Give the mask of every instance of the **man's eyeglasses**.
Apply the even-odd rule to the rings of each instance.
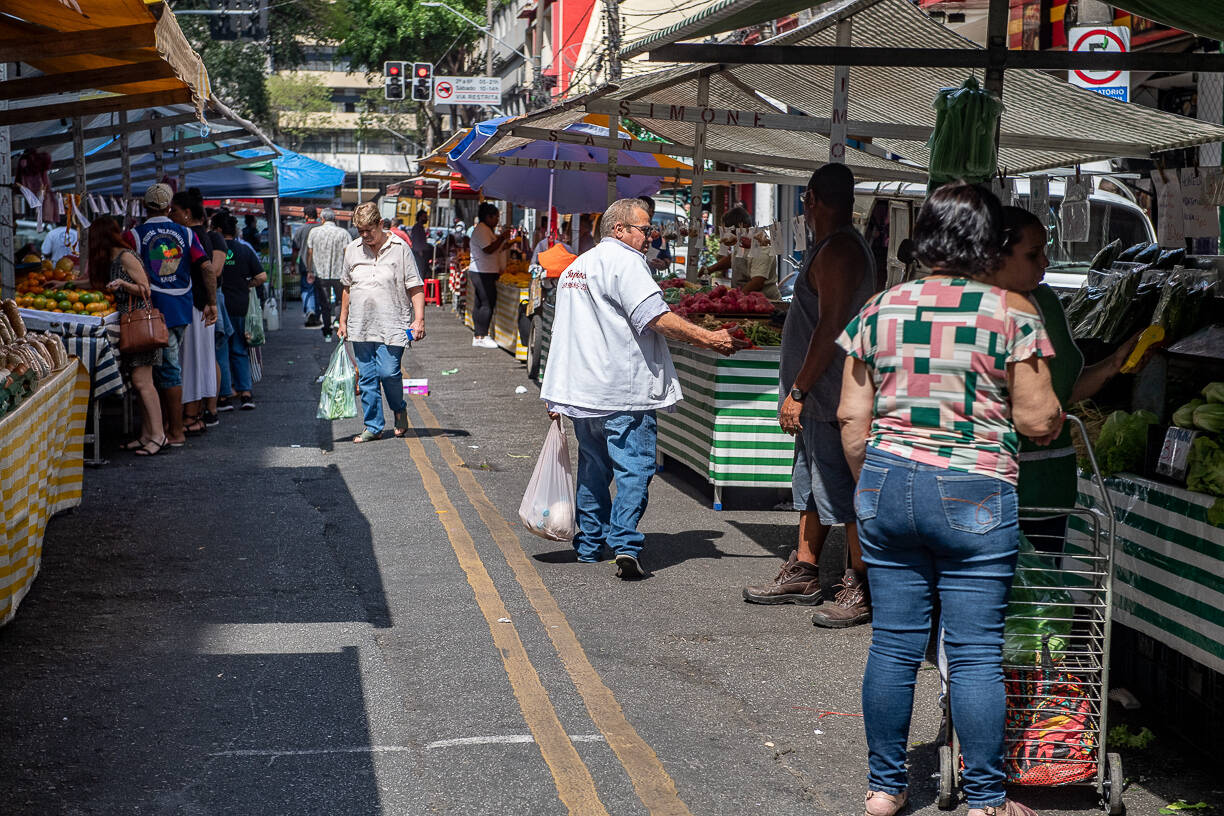
[[[647,235],[651,228],[651,224],[641,225],[629,223],[623,223],[622,226],[639,230],[641,231],[643,235]]]

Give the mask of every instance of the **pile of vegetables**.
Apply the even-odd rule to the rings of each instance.
[[[700,327],[713,331],[725,329],[731,332],[732,336],[752,343],[752,348],[757,348],[769,346],[777,346],[781,344],[781,332],[766,320],[747,319],[733,322],[724,320],[712,315],[701,315],[694,320]]]
[[[1224,437],[1224,382],[1212,382],[1202,389],[1202,399],[1196,398],[1174,411],[1173,422],[1177,427],[1194,429],[1202,432],[1192,443],[1187,463],[1187,488],[1193,491],[1221,498],[1209,509],[1207,517],[1210,523],[1224,527],[1224,446],[1220,445]]]
[[[684,296],[672,307],[672,311],[684,317],[696,314],[758,314],[765,315],[772,314],[774,308],[771,302],[759,292],[746,293],[741,290],[719,285],[706,292],[699,292]]]
[[[957,88],[944,88],[939,91],[933,105],[936,112],[936,123],[929,141],[929,171],[931,188],[953,180],[962,179],[973,182],[983,182],[992,177],[997,170],[997,152],[996,135],[1003,105],[999,98],[980,86],[976,78],[970,76]]]
[[[1139,244],[1119,252],[1119,244],[1115,241],[1101,250],[1092,262],[1091,271],[1083,286],[1066,303],[1067,320],[1077,340],[1093,339],[1109,344],[1119,343],[1145,327],[1159,325],[1164,331],[1164,342],[1174,342],[1198,329],[1205,309],[1212,296],[1214,278],[1200,269],[1183,268],[1189,261],[1184,250],[1162,250],[1155,244]]]
[[[1119,472],[1138,470],[1142,464],[1147,445],[1148,427],[1160,421],[1155,415],[1147,411],[1140,410],[1133,413],[1118,411],[1111,413],[1102,427],[1094,449],[1102,475],[1107,477]]]

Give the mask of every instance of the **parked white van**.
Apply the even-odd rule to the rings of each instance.
[[[1058,213],[1065,186],[1061,179],[1051,179],[1049,192],[1051,216],[1050,243],[1047,249],[1050,265],[1044,281],[1055,289],[1077,290],[1083,282],[1088,264],[1101,248],[1117,238],[1124,248],[1142,242],[1156,242],[1156,234],[1148,216],[1135,202],[1122,182],[1107,176],[1094,176],[1094,191],[1090,196],[1090,240],[1082,242],[1065,242],[1059,238]],[[904,265],[896,256],[901,243],[911,235],[913,222],[928,192],[924,184],[896,182],[867,182],[856,185],[855,222],[874,252],[881,285],[894,285],[904,278]],[[1029,195],[1028,178],[1015,179],[1016,205],[1026,207]]]

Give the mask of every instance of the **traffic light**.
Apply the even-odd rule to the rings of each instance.
[[[384,95],[386,100],[403,100],[405,93],[404,62],[400,61],[385,61],[384,66]]]
[[[412,101],[429,102],[433,97],[433,74],[434,66],[429,63],[413,63],[412,91],[411,95]]]

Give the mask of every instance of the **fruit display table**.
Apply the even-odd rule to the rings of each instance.
[[[514,355],[516,360],[527,361],[528,349],[522,342],[518,319],[520,304],[529,297],[530,287],[498,282],[497,287],[497,298],[493,323],[490,329],[493,339],[500,347]]]
[[[722,510],[722,487],[735,486],[789,488],[795,443],[778,425],[777,414],[780,347],[740,351],[729,357],[669,340],[669,346],[684,396],[674,413],[658,412],[658,448],[660,455],[668,455],[702,473],[714,487],[714,509]]]
[[[0,419],[0,447],[5,465],[0,472],[0,497],[3,509],[4,535],[0,542],[0,624],[11,620],[38,573],[47,520],[56,513],[79,505],[82,493],[84,433],[89,396],[89,377],[84,367],[74,360],[69,365],[41,382],[35,391],[11,413]]]
[[[499,282],[497,286],[497,300],[489,329],[490,335],[499,346],[514,355],[517,360],[526,361],[528,352],[520,337],[518,322],[518,314],[519,304],[529,296],[529,287],[507,284]],[[468,276],[466,302],[470,308],[465,309],[464,322],[468,328],[475,329],[470,307],[474,300],[474,284]]]
[[[1113,620],[1163,643],[1202,666],[1224,674],[1224,529],[1211,525],[1205,517],[1215,498],[1128,474],[1107,479],[1116,522],[1113,594]],[[1079,502],[1090,507],[1097,493],[1086,481],[1081,480]],[[1076,548],[1076,523],[1073,519],[1067,543],[1069,552]]]

